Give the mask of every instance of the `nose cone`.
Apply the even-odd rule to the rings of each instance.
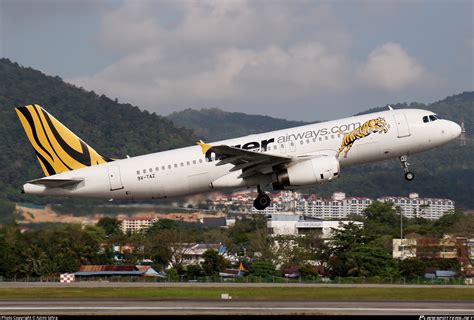
[[[458,138],[461,134],[462,129],[461,126],[454,122],[450,121],[449,120],[448,127],[448,131],[452,138],[453,139],[454,139]]]

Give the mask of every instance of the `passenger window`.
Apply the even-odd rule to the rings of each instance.
[[[202,163],[203,162],[202,159],[199,159],[199,163]]]
[[[325,136],[325,140],[328,140],[328,136]]]
[[[188,167],[190,165],[190,161],[188,161],[186,163]]]
[[[140,172],[141,171],[137,170],[137,174],[140,174]]]
[[[159,171],[159,167],[157,167],[156,166],[155,171]]]
[[[309,144],[310,142],[309,138],[308,140],[307,138],[306,143]]]
[[[273,147],[274,150],[277,150],[277,146],[275,144]]]
[[[165,170],[165,166],[162,166],[162,170]]]
[[[319,141],[322,141],[322,137],[319,137]]]
[[[173,167],[170,165],[168,165],[168,169],[171,169]]]
[[[179,166],[175,163],[174,166],[176,168]]]
[[[184,167],[184,163],[182,162],[180,163],[181,167]]]
[[[143,174],[146,174],[146,169],[143,169]]]
[[[302,140],[300,140],[300,144],[303,145],[304,143],[304,141]]]
[[[149,168],[149,172],[152,173],[153,171],[153,169],[151,168]]]
[[[423,122],[425,123],[429,122],[428,116],[424,116],[423,118]]]
[[[196,160],[193,160],[193,164],[195,165],[196,164]]]
[[[437,119],[434,115],[430,115],[429,117],[430,121],[436,121]]]

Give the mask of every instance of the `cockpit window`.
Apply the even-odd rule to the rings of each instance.
[[[423,122],[425,123],[429,122],[429,120],[428,116],[424,116],[423,118]]]
[[[430,121],[436,121],[437,119],[438,118],[434,115],[430,115],[429,117]]]

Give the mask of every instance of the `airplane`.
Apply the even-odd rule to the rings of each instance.
[[[461,128],[457,123],[442,119],[433,112],[419,109],[389,109],[384,111],[329,121],[209,143],[200,140],[193,146],[121,159],[114,159],[101,155],[40,106],[34,104],[15,108],[17,114],[44,173],[45,177],[27,181],[21,188],[22,193],[38,195],[68,197],[101,198],[112,200],[162,199],[220,190],[257,188],[258,194],[253,204],[257,210],[263,210],[270,205],[271,199],[264,190],[270,186],[274,190],[298,189],[329,182],[339,178],[344,167],[394,158],[400,159],[406,181],[414,180],[414,173],[409,169],[408,156],[441,146],[457,138],[461,133]]]

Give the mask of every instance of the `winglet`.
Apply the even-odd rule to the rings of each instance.
[[[388,104],[388,109],[391,110],[393,110],[393,108],[389,105]]]
[[[198,146],[199,145],[201,147],[202,151],[203,154],[207,154],[206,153],[212,146],[208,144],[207,144],[201,140],[200,140],[196,142]]]

